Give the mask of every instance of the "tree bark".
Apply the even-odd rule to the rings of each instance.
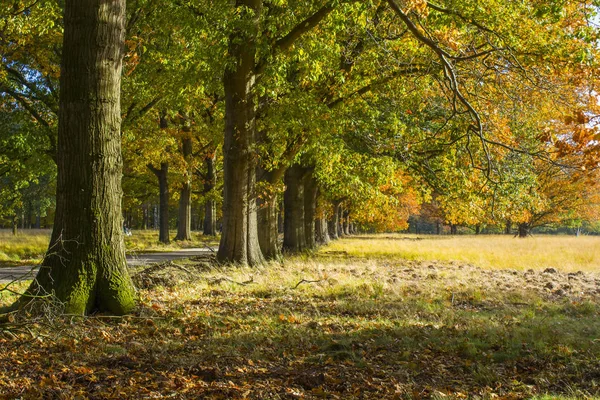
[[[306,249],[312,250],[316,248],[316,226],[315,222],[316,214],[316,207],[318,188],[312,171],[309,171],[305,176],[303,181],[304,191],[304,231],[305,235]]]
[[[315,223],[316,237],[316,244],[323,245],[329,243],[330,239],[328,229],[328,222],[325,216],[323,216],[316,219]]]
[[[239,16],[241,24],[230,34],[228,54],[230,62],[224,73],[225,109],[224,168],[223,229],[217,257],[219,261],[254,265],[262,264],[264,260],[259,244],[257,226],[257,197],[255,189],[257,161],[253,147],[256,139],[255,110],[254,92],[257,38],[262,5],[262,0],[237,0],[236,5],[242,11]]]
[[[450,232],[452,235],[456,235],[457,233],[457,225],[453,224],[451,224],[450,227]]]
[[[192,140],[190,123],[186,116],[184,119],[184,124],[181,131],[184,133],[181,144],[181,151],[187,167],[184,173],[184,181],[180,190],[180,196],[178,214],[177,234],[174,240],[189,241],[192,239],[191,234],[191,207],[192,185],[192,172],[190,167],[192,154]]]
[[[14,214],[12,220],[12,235],[15,236],[17,235],[18,229],[18,218],[17,214]]]
[[[508,220],[506,220],[505,229],[504,233],[508,235],[509,234],[511,234],[512,230],[512,221]]]
[[[286,170],[284,167],[271,171],[265,171],[259,168],[258,171],[259,180],[265,183],[266,187],[263,194],[259,199],[258,204],[258,224],[259,242],[262,253],[266,259],[279,259],[281,256],[281,248],[279,244],[279,195],[276,187],[280,182]]]
[[[349,210],[344,210],[343,215],[343,225],[344,235],[348,236],[351,234],[350,231],[350,217]]]
[[[283,249],[291,253],[300,252],[306,249],[306,242],[304,216],[304,187],[303,180],[306,170],[295,164],[287,170],[284,181],[286,186],[284,194],[284,230]]]
[[[135,306],[135,291],[127,270],[123,238],[121,204],[122,193],[121,184],[122,169],[121,138],[120,86],[125,29],[125,0],[66,0],[64,11],[64,31],[61,69],[58,135],[58,171],[56,212],[50,245],[37,277],[28,290],[28,295],[51,293],[63,304],[65,313],[83,314],[94,311],[103,311],[115,314],[126,314]],[[30,298],[23,296],[21,303],[28,303]]]
[[[333,212],[332,216],[330,220],[328,220],[328,227],[329,235],[331,240],[335,240],[339,238],[339,212],[340,202],[335,202],[333,205]]]
[[[168,163],[163,162],[160,169],[158,169],[149,164],[147,166],[156,176],[159,182],[159,240],[161,243],[168,244],[170,243],[169,232],[169,197],[168,174]]]
[[[343,238],[345,235],[343,224],[344,224],[343,211],[343,207],[339,204],[336,209],[337,217],[337,234],[338,238]]]
[[[216,203],[212,195],[212,193],[216,185],[216,174],[214,164],[215,155],[212,153],[204,158],[206,169],[206,174],[203,188],[203,192],[206,197],[204,206],[205,210],[205,214],[203,226],[203,235],[214,236],[217,234],[216,217]]]
[[[525,238],[531,235],[531,228],[529,224],[527,223],[519,223],[518,226],[518,236],[521,238]]]

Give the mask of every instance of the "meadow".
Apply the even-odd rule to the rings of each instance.
[[[472,264],[483,268],[524,270],[533,269],[556,268],[566,272],[585,271],[600,271],[600,236],[539,235],[523,239],[515,238],[511,235],[485,235],[449,236],[390,234],[363,235],[335,241],[320,251],[333,253],[337,251],[350,256],[386,259],[386,258],[422,261],[453,261]]]
[[[47,229],[34,230],[20,230],[16,236],[9,230],[4,230],[0,229],[0,268],[3,266],[12,266],[22,264],[35,264],[40,262],[48,247],[51,231]],[[171,251],[183,248],[211,246],[218,246],[218,240],[213,237],[207,237],[197,232],[192,232],[192,241],[173,241],[168,245],[158,242],[158,232],[153,230],[135,230],[131,236],[125,236],[125,244],[128,252],[146,252]],[[171,237],[175,237],[176,232],[171,230]]]
[[[177,261],[131,271],[139,290],[140,304],[134,315],[119,317],[100,315],[87,317],[56,315],[56,304],[48,302],[48,313],[33,320],[26,310],[11,317],[11,322],[0,329],[0,396],[26,398],[74,397],[103,398],[312,399],[526,399],[575,399],[600,397],[600,273],[597,266],[581,261],[567,263],[570,257],[558,244],[564,241],[591,257],[599,238],[544,237],[522,240],[498,237],[415,238],[404,234],[348,237],[321,248],[318,253],[292,257],[257,268],[219,265],[210,259]],[[548,258],[534,265],[516,264],[515,259],[535,260],[534,250]],[[0,306],[11,302],[17,295],[0,290]],[[474,259],[478,251],[466,252],[478,244],[486,257]],[[10,290],[19,293],[27,285],[13,284]],[[468,261],[453,258],[463,248]]]

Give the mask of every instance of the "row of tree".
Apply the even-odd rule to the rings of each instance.
[[[56,180],[56,209],[50,249],[39,276],[28,292],[53,291],[74,313],[100,309],[122,313],[130,309],[134,298],[123,255],[121,202],[123,189],[126,214],[132,215],[159,197],[160,241],[168,242],[169,200],[178,200],[177,239],[189,239],[194,198],[203,204],[204,232],[214,235],[218,218],[222,229],[218,260],[255,265],[279,256],[278,215],[283,211],[284,249],[299,252],[355,226],[380,230],[402,230],[421,203],[438,204],[447,223],[476,225],[509,220],[528,229],[541,221],[593,218],[598,190],[599,137],[595,127],[597,54],[596,4],[591,0],[510,2],[463,0],[432,2],[417,0],[288,2],[284,0],[238,0],[229,3],[200,0],[114,0],[42,0],[29,2],[14,0],[1,5],[0,47],[3,55],[0,74],[1,114],[7,123],[1,133],[0,197],[10,217],[30,198],[25,189]]]

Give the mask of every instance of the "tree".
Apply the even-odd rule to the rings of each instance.
[[[65,312],[83,314],[98,310],[123,315],[135,306],[135,291],[127,270],[123,237],[121,207],[121,138],[120,87],[125,28],[125,0],[66,0],[64,11],[65,26],[61,67],[58,142],[58,169],[57,206],[53,231],[48,251],[36,278],[16,306],[20,306],[32,295],[51,293],[64,304]]]
[[[255,100],[257,83],[269,62],[277,53],[287,51],[299,37],[313,28],[333,10],[332,6],[328,4],[315,11],[279,38],[273,41],[269,40],[261,26],[263,7],[263,0],[236,0],[236,14],[232,31],[229,36],[228,63],[224,75],[225,102],[226,106],[225,119],[225,138],[223,147],[224,161],[224,181],[223,230],[217,258],[222,261],[230,261],[253,265],[262,263],[264,259],[259,244],[257,226],[256,160],[253,154],[257,139],[256,124],[256,104]],[[270,42],[271,46],[266,52],[260,53],[259,46],[261,39]]]

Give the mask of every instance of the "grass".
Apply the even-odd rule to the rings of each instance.
[[[26,232],[19,232],[15,237],[10,230],[0,230],[0,263],[12,263],[17,264],[22,262],[27,263],[39,261],[46,250],[47,251],[51,230],[28,230]]]
[[[47,249],[50,240],[51,230],[21,230],[15,237],[10,230],[0,230],[0,266],[26,265],[39,263]],[[158,231],[150,230],[134,230],[131,236],[125,236],[125,243],[128,252],[146,252],[173,251],[183,248],[198,247],[202,247],[206,245],[214,246],[218,246],[218,240],[214,238],[204,236],[197,232],[192,232],[192,241],[173,241],[168,245],[163,244],[158,241]],[[175,238],[176,232],[172,231],[170,236]]]
[[[565,271],[600,271],[600,237],[594,236],[575,237],[571,236],[537,236],[524,239],[520,239],[505,235],[457,236],[424,236],[397,234],[386,234],[355,237],[340,240],[321,250],[321,252],[344,252],[350,256],[372,258],[417,260],[418,261],[453,261],[467,263],[486,268],[526,270],[531,269],[539,270],[551,267]]]
[[[233,267],[178,261],[184,268],[164,266],[160,280],[140,280],[140,306],[134,315],[121,318],[91,317],[50,317],[33,321],[26,315],[20,316],[0,334],[0,393],[25,398],[85,395],[92,398],[151,398],[172,396],[176,398],[287,399],[303,398],[360,399],[460,398],[553,399],[599,398],[600,386],[600,274],[593,272],[579,273],[507,270],[503,267],[481,268],[459,261],[450,262],[405,260],[390,254],[390,243],[376,256],[348,256],[359,248],[375,252],[379,244],[391,239],[361,238],[335,242],[314,256],[295,257],[259,268]],[[10,303],[15,296],[1,291],[0,305]]]

